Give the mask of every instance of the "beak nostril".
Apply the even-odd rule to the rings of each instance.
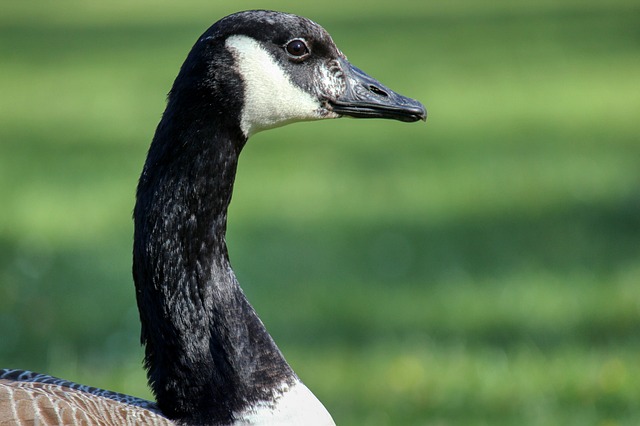
[[[380,96],[387,97],[388,97],[388,94],[383,90],[373,85],[370,85],[369,87],[369,91]]]

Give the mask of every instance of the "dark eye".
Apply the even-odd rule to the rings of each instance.
[[[289,42],[286,46],[286,51],[292,56],[296,58],[300,58],[309,53],[309,51],[304,41],[299,39],[296,39]]]

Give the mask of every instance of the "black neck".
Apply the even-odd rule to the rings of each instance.
[[[225,240],[227,208],[230,202],[239,154],[246,140],[237,126],[220,122],[219,113],[211,104],[193,106],[193,99],[182,105],[179,97],[173,96],[158,127],[139,183],[135,210],[134,263],[133,270],[142,327],[142,340],[146,350],[145,360],[149,381],[161,409],[168,417],[188,423],[231,423],[233,415],[255,402],[270,399],[274,389],[295,380],[295,376],[242,292],[230,267]]]

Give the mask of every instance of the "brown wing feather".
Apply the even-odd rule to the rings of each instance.
[[[111,425],[115,426],[126,425],[174,425],[171,421],[152,408],[145,407],[93,392],[87,392],[81,389],[62,385],[58,383],[48,383],[40,381],[23,381],[0,378],[0,426],[26,425],[37,425],[42,426],[55,425],[82,426],[95,425]],[[153,403],[128,396],[133,401],[142,401],[153,407]],[[127,397],[125,395],[103,391],[107,395]],[[41,376],[47,378],[51,376]]]

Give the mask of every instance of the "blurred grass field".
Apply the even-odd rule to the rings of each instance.
[[[4,0],[0,23],[0,366],[35,370],[96,386],[150,398],[141,364],[138,321],[130,269],[134,192],[137,178],[172,81],[194,40],[214,21],[236,10],[267,7],[301,14],[323,24],[352,62],[399,92],[421,100],[430,112],[427,125],[348,119],[299,124],[257,135],[248,144],[241,159],[227,237],[235,270],[250,300],[298,374],[325,404],[339,425],[636,425],[640,419],[640,7],[635,1],[488,1],[344,3],[331,0],[306,5],[298,2],[109,2]]]

